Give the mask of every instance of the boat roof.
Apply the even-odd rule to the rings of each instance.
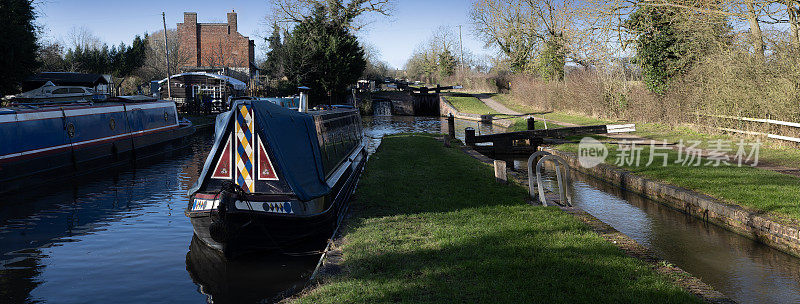
[[[326,195],[330,192],[330,188],[325,181],[325,177],[321,154],[313,115],[309,113],[303,113],[282,107],[266,100],[236,100],[231,109],[237,109],[240,104],[251,104],[254,115],[257,134],[273,153],[272,163],[276,165],[282,174],[284,180],[300,200],[305,201]],[[231,122],[235,117],[232,110],[218,116],[215,131],[217,135],[214,145],[207,158],[202,172],[195,186],[189,190],[190,196],[198,191],[206,181],[206,177],[212,169],[218,149],[224,146],[222,135],[229,131],[233,127]]]
[[[104,107],[119,106],[125,104],[148,102],[173,102],[168,100],[159,100],[152,98],[148,99],[134,100],[127,101],[122,98],[103,102],[76,101],[62,102],[49,102],[29,103],[0,107],[0,115],[7,114],[23,113],[43,111],[52,111],[64,109],[68,110],[76,108],[91,108]]]
[[[231,84],[235,90],[246,90],[247,84],[235,78],[223,75],[204,72],[188,72],[186,73],[177,74],[170,76],[170,79],[175,78],[186,76],[204,76],[224,80]],[[161,84],[164,83],[168,79],[164,78],[157,83]]]

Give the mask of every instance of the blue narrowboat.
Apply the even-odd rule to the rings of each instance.
[[[220,114],[217,119],[215,143],[207,158],[204,168],[194,188],[189,191],[190,201],[185,212],[192,222],[195,234],[204,244],[221,252],[230,257],[255,250],[294,254],[313,252],[323,249],[342,219],[350,196],[362,171],[366,156],[361,120],[358,110],[348,107],[329,106],[320,110],[304,110],[306,104],[301,96],[299,110],[283,108],[278,100],[237,100],[229,113]]]
[[[0,108],[0,193],[9,192],[60,178],[81,175],[127,162],[132,159],[157,155],[168,149],[180,147],[186,137],[194,132],[191,122],[179,120],[174,102],[132,98],[118,98],[114,101],[101,103],[83,102],[45,102],[33,104],[19,104]]]

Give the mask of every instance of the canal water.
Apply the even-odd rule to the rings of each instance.
[[[193,135],[190,147],[166,157],[81,181],[66,180],[61,183],[31,189],[30,193],[4,196],[0,206],[0,303],[198,303],[203,302],[230,303],[274,302],[302,288],[312,273],[319,257],[248,256],[229,263],[193,239],[191,223],[182,213],[188,203],[186,193],[199,175],[214,136],[209,131]],[[800,261],[794,258],[712,225],[707,225],[656,203],[586,179],[575,183],[578,205],[723,292],[744,303],[799,302]],[[418,132],[445,133],[446,123],[438,117],[364,117],[365,130],[372,152],[378,146],[381,136],[395,133]],[[463,138],[463,128],[472,127],[482,134],[504,131],[472,122],[456,120],[457,137]]]
[[[572,172],[578,180],[573,184],[574,194],[574,205],[582,209],[648,248],[653,249],[658,256],[683,269],[739,303],[800,303],[800,259],[714,225],[670,208],[664,205],[585,175]]]

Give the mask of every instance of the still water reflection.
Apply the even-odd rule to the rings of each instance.
[[[655,251],[659,256],[680,267],[740,303],[800,303],[800,260],[794,257],[714,225],[706,223],[700,220],[643,197],[583,175],[575,174],[579,180],[574,184],[575,194],[575,205],[584,210],[645,246]]]
[[[116,173],[98,176],[94,180],[74,181],[67,179],[61,184],[31,189],[30,193],[4,196],[0,210],[0,303],[48,302],[57,303],[141,303],[180,301],[201,302],[206,297],[197,292],[197,286],[189,279],[185,269],[185,256],[192,234],[192,228],[182,213],[187,203],[186,190],[198,175],[211,138],[210,134],[198,134],[193,137],[191,146],[164,159],[138,164],[136,170],[126,168]]]
[[[232,261],[228,261],[215,251],[206,246],[197,237],[192,237],[190,249],[186,256],[186,268],[192,279],[199,287],[198,291],[208,297],[209,302],[220,303],[249,303],[278,301],[302,289],[305,283],[313,272],[320,256],[316,255],[309,256],[263,255],[257,254],[240,257]]]

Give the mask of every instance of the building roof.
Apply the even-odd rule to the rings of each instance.
[[[41,72],[33,75],[23,81],[23,91],[27,91],[41,87],[49,81],[58,86],[74,86],[95,87],[101,84],[109,84],[110,80],[103,75],[99,74],[90,74],[66,72]]]
[[[224,80],[231,84],[235,90],[246,90],[247,84],[235,78],[223,75],[209,73],[203,72],[189,72],[185,73],[177,74],[170,76],[171,79],[179,77],[192,75],[199,76],[205,76],[218,79]],[[158,82],[160,84],[166,82],[166,78]]]

